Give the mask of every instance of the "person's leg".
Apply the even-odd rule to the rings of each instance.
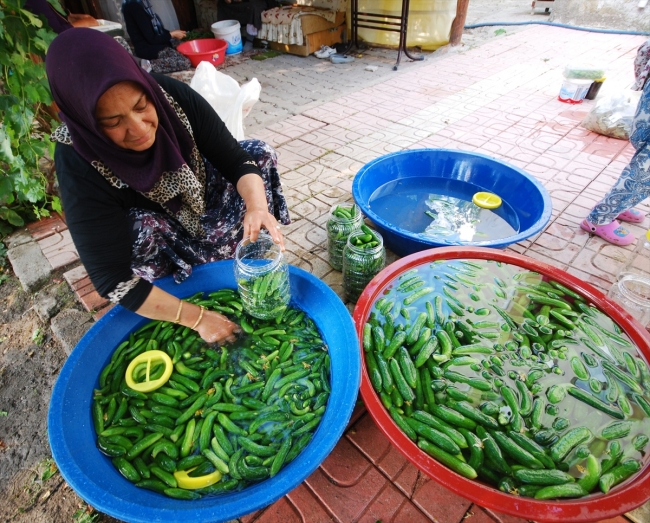
[[[150,64],[154,73],[169,73],[179,71],[187,70],[191,68],[191,63],[189,59],[174,49],[170,48],[166,48],[159,52],[158,59],[150,60]]]
[[[630,245],[636,238],[624,227],[617,222],[617,217],[650,196],[650,146],[646,146],[637,151],[630,163],[623,171],[617,181],[599,203],[593,209],[581,226],[582,228],[618,245]]]
[[[177,220],[165,214],[138,208],[131,208],[128,215],[132,224],[131,235],[133,245],[132,249],[131,266],[134,273],[148,281],[152,281],[172,273],[176,281],[180,283],[192,273],[192,266],[203,264],[208,260],[203,243],[190,235]]]

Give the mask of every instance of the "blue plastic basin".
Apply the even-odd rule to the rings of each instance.
[[[231,520],[269,505],[296,487],[312,473],[334,448],[348,422],[355,404],[360,383],[360,359],[355,330],[350,314],[336,294],[324,283],[301,269],[290,267],[292,304],[304,310],[317,324],[329,349],[331,361],[331,393],[324,416],[312,440],[299,456],[274,477],[238,492],[192,501],[177,500],[134,486],[120,475],[108,458],[98,451],[91,416],[92,390],[97,387],[99,373],[107,363],[113,350],[133,330],[148,321],[118,306],[101,318],[84,336],[65,363],[53,390],[48,417],[49,440],[53,456],[64,478],[82,499],[98,510],[126,522],[205,523]],[[223,288],[235,288],[232,261],[222,261],[194,268],[192,276],[181,285],[176,285],[170,277],[157,281],[161,288],[179,297],[186,297],[201,291],[210,292]]]
[[[418,149],[398,152],[379,157],[363,166],[355,177],[352,190],[354,199],[367,217],[372,221],[383,236],[386,246],[397,254],[403,256],[434,247],[451,245],[437,242],[401,228],[379,216],[369,207],[369,200],[376,189],[389,182],[400,179],[414,177],[429,177],[466,182],[467,192],[464,199],[471,200],[476,188],[497,194],[513,209],[519,221],[519,233],[494,240],[466,242],[462,245],[498,248],[504,248],[510,244],[519,242],[541,231],[550,219],[552,211],[551,198],[543,186],[534,178],[521,169],[485,155],[448,149]],[[395,212],[404,212],[400,208]]]

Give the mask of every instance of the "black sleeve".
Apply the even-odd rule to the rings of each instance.
[[[127,212],[136,202],[136,193],[130,189],[115,189],[86,161],[69,145],[57,143],[55,153],[56,170],[66,222],[79,255],[97,292],[104,297],[134,278],[130,265],[132,246],[131,232]],[[138,310],[151,291],[152,284],[141,278],[135,286],[119,300],[119,304],[132,311]]]
[[[260,171],[252,157],[242,148],[228,130],[224,123],[208,102],[188,85],[164,75],[154,74],[156,80],[176,101],[181,107],[187,116],[191,126],[196,144],[201,154],[229,181],[236,187],[237,181],[246,174],[253,173],[261,175]]]
[[[164,28],[160,35],[156,34],[151,23],[151,19],[142,6],[138,3],[133,2],[123,6],[122,10],[127,30],[130,37],[135,48],[136,54],[139,58],[153,59],[157,58],[158,52],[163,49],[171,46],[171,35],[169,31]]]

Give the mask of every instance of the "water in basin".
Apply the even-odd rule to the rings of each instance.
[[[456,244],[472,243],[506,238],[519,233],[519,219],[513,208],[505,201],[499,208],[492,210],[479,208],[471,201],[474,194],[485,189],[475,184],[453,179],[430,177],[410,177],[393,180],[379,187],[371,196],[368,203],[371,210],[384,220],[402,229],[434,240],[439,243]]]

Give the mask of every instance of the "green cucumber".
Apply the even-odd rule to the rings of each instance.
[[[513,476],[522,483],[529,484],[549,486],[556,485],[561,485],[575,482],[575,478],[568,473],[558,470],[543,470],[523,469],[513,470]]]
[[[556,462],[560,461],[575,447],[593,438],[593,435],[587,427],[578,427],[570,430],[559,439],[550,449],[550,457]]]
[[[453,471],[469,479],[475,479],[478,475],[475,469],[468,464],[462,461],[455,456],[448,453],[436,446],[430,443],[426,439],[420,438],[418,440],[418,447],[438,461],[448,467]]]

